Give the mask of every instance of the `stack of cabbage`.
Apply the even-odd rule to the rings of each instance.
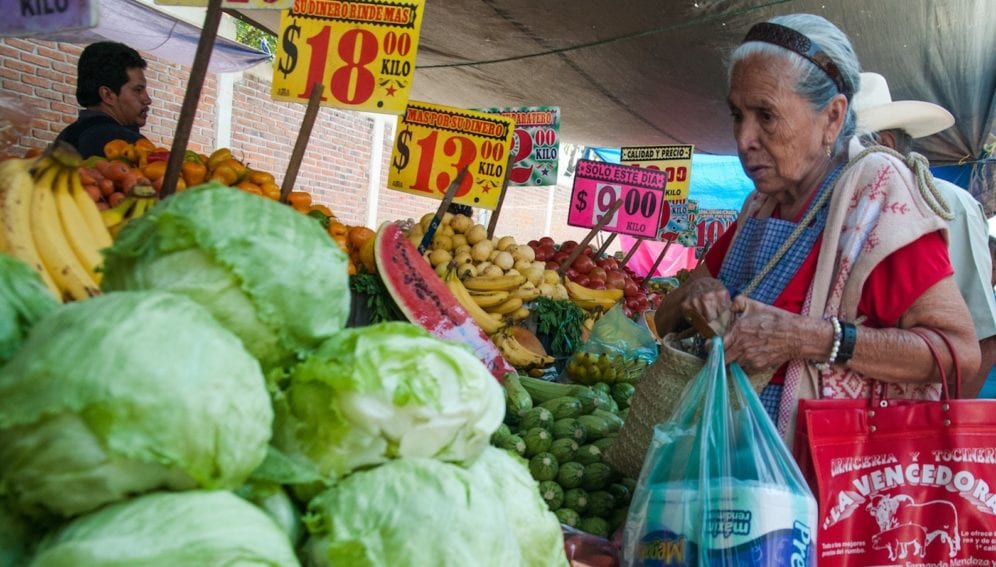
[[[503,391],[481,363],[463,346],[439,341],[418,328],[400,322],[343,331],[349,305],[345,257],[314,221],[286,207],[236,190],[206,186],[173,196],[128,225],[105,255],[104,296],[58,307],[29,269],[0,269],[0,531],[0,565],[394,565],[566,565],[560,528],[522,462],[487,444],[504,417]]]

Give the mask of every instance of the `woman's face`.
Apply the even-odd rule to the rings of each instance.
[[[754,182],[757,191],[790,202],[805,196],[818,185],[827,171],[828,159],[826,152],[827,143],[835,138],[837,132],[830,132],[829,105],[826,111],[815,111],[809,102],[795,93],[787,62],[779,57],[753,55],[735,64],[732,73],[728,101],[734,120],[734,134],[737,142],[739,158],[746,173]]]

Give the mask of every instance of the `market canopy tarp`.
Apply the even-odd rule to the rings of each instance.
[[[135,0],[99,0],[100,21],[97,27],[87,30],[59,31],[32,37],[37,39],[82,44],[108,40],[122,42],[139,51],[179,64],[190,66],[193,61],[201,31],[199,27],[189,24]],[[224,38],[220,37],[215,42],[209,67],[210,72],[235,72],[249,68],[267,60],[269,55],[263,52]]]

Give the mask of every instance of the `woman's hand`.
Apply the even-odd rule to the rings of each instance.
[[[731,305],[731,300],[728,290],[720,280],[713,278],[701,278],[686,282],[687,289],[685,295],[679,305],[681,311],[683,315],[695,312],[702,316],[708,323],[725,319]]]
[[[802,358],[819,360],[827,357],[833,338],[833,328],[831,323],[801,316],[751,299],[742,295],[733,300],[731,308],[734,318],[730,327],[723,337],[726,363],[737,362],[748,373],[777,368],[789,360]]]

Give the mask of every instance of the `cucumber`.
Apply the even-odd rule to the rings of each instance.
[[[552,426],[551,431],[555,439],[566,438],[570,438],[581,444],[585,442],[587,438],[587,434],[585,428],[574,418],[563,418],[554,422]]]
[[[589,492],[587,515],[608,519],[611,515],[615,507],[615,498],[610,492],[602,490]]]
[[[583,531],[604,538],[608,538],[610,534],[610,528],[608,523],[605,519],[597,517],[583,517],[578,527]]]
[[[589,499],[587,491],[579,488],[575,488],[565,491],[563,505],[580,513],[585,513],[589,504]]]
[[[585,465],[577,462],[565,462],[559,468],[557,479],[558,483],[565,489],[577,488],[582,485]]]
[[[553,481],[544,481],[539,483],[539,488],[541,496],[551,511],[555,511],[562,507],[564,497],[564,492],[560,485]]]
[[[519,376],[513,373],[510,373],[505,376],[505,385],[507,415],[520,416],[533,407],[533,401],[529,393],[521,384]]]
[[[595,440],[592,444],[599,448],[603,454],[607,452],[618,437],[614,435],[609,435],[601,439]]]
[[[570,438],[554,439],[549,448],[549,452],[555,456],[559,463],[566,463],[574,460],[574,457],[579,447],[577,442]]]
[[[614,413],[606,410],[597,409],[591,414],[594,416],[600,417],[608,422],[612,433],[618,432],[624,426],[624,420]]]
[[[632,384],[624,382],[614,384],[611,388],[611,395],[621,409],[629,407],[631,398],[635,393],[636,387]]]
[[[569,508],[561,507],[554,512],[561,524],[576,528],[580,525],[581,517],[578,512]]]
[[[522,414],[519,424],[520,431],[527,431],[535,427],[540,427],[549,429],[554,423],[554,418],[552,412],[545,408],[539,407],[535,407]]]
[[[594,440],[602,438],[619,430],[617,429],[613,430],[612,424],[600,416],[594,415],[586,415],[578,417],[576,421],[583,428],[586,435],[586,439]]]
[[[500,440],[496,445],[500,448],[504,449],[525,457],[526,447],[524,440],[518,435],[512,434]]]
[[[553,439],[552,435],[545,428],[539,427],[530,428],[522,437],[526,448],[526,455],[530,457],[546,452],[550,449]]]
[[[555,398],[569,396],[576,397],[588,389],[583,386],[565,384],[524,376],[519,376],[519,381],[522,386],[530,395],[535,403],[542,403],[551,400]]]
[[[570,396],[563,396],[541,403],[538,407],[549,409],[553,413],[554,419],[575,418],[581,415],[583,407],[581,401],[574,397]]]
[[[554,456],[547,452],[534,455],[529,461],[529,469],[534,479],[538,481],[550,481],[557,477],[559,470],[558,462]]]
[[[596,446],[592,444],[587,444],[580,447],[576,453],[575,457],[575,461],[584,465],[587,465],[598,462],[602,462],[603,454],[601,450]],[[527,444],[527,451],[528,449],[528,442]]]
[[[582,487],[587,490],[598,490],[607,486],[612,479],[613,473],[612,468],[602,462],[597,462],[585,466],[582,482]]]

